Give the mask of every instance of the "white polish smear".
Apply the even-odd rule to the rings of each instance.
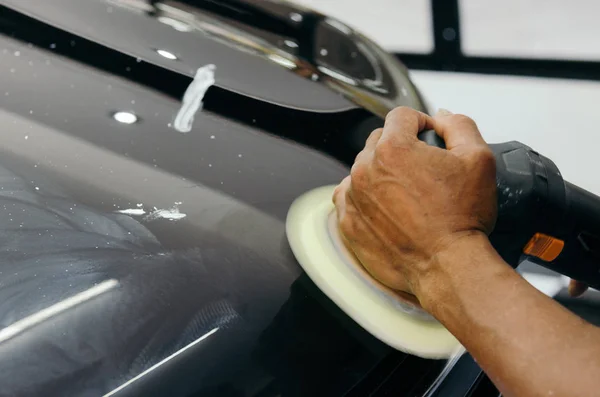
[[[172,208],[168,209],[156,209],[152,212],[147,215],[144,219],[147,221],[152,221],[160,218],[175,221],[185,218],[187,215],[180,212],[179,207],[182,203],[177,201]]]
[[[118,212],[122,214],[131,215],[138,215],[136,216],[144,215],[146,214],[145,210],[144,210],[140,208],[133,208],[131,209],[125,209],[117,211]]]
[[[173,123],[173,127],[178,131],[184,133],[191,131],[195,115],[202,105],[203,98],[206,92],[211,86],[215,84],[215,74],[216,66],[213,64],[209,64],[198,69],[192,82],[188,87],[182,99],[182,105]]]

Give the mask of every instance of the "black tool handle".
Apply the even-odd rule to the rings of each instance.
[[[514,266],[518,265],[524,258],[557,272],[588,284],[596,289],[600,289],[600,197],[595,195],[564,180],[556,165],[549,159],[520,142],[509,142],[490,146],[496,157],[496,174],[498,197],[498,220],[490,239],[495,248],[507,262]]]
[[[489,145],[496,158],[496,175],[498,210],[498,217],[495,229],[489,238],[493,246],[508,263],[515,267],[523,260],[527,259],[572,278],[586,283],[595,288],[600,289],[600,197],[565,181],[554,163],[522,143],[512,142]],[[433,130],[420,132],[419,139],[433,146],[445,148],[444,142]]]
[[[418,139],[428,144],[428,145],[437,147],[445,149],[446,148],[444,140],[433,130],[427,130],[420,132],[418,135]]]

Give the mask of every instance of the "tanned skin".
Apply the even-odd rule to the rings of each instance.
[[[505,396],[600,396],[600,329],[586,322],[534,288],[500,258],[487,237],[493,229],[497,215],[495,173],[495,159],[472,119],[442,111],[433,117],[402,106],[389,113],[383,129],[375,130],[358,156],[350,174],[335,191],[334,198],[341,232],[349,246],[372,276],[389,287],[415,295],[420,304],[452,332],[473,356]],[[417,139],[417,134],[424,129],[434,129],[446,142],[447,150],[429,146]],[[586,288],[575,281],[570,287],[572,294],[581,294]]]

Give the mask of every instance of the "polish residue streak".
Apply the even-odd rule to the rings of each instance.
[[[160,209],[156,208],[143,219],[147,221],[152,221],[160,218],[175,221],[185,218],[187,215],[180,212],[179,207],[182,203],[177,201],[172,208],[168,209]]]
[[[172,126],[178,131],[184,133],[191,131],[196,112],[201,108],[203,99],[206,92],[211,86],[215,84],[215,76],[216,66],[213,64],[209,64],[198,69],[192,82],[188,87],[183,97],[181,107],[177,114]]]
[[[133,208],[131,209],[125,209],[117,211],[118,212],[122,214],[130,215],[134,216],[138,215],[137,216],[145,215],[146,213],[144,209],[138,208]]]
[[[133,216],[140,216],[147,215],[142,219],[145,221],[153,221],[159,219],[165,219],[175,221],[185,218],[187,215],[180,212],[179,207],[183,202],[175,202],[173,207],[169,209],[160,209],[154,206],[153,210],[147,213],[143,208],[143,204],[137,204],[137,208],[132,208],[120,210],[116,212],[126,215]]]

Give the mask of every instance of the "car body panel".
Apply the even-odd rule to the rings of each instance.
[[[243,396],[362,395],[366,391],[423,394],[443,372],[446,362],[421,359],[393,351],[360,328],[325,297],[303,273],[289,249],[284,232],[285,213],[294,199],[309,189],[341,181],[368,134],[394,106],[405,105],[427,110],[403,67],[372,42],[338,22],[301,8],[263,1],[234,2],[245,12],[235,18],[220,9],[202,9],[199,3],[94,0],[43,2],[2,0],[0,8],[0,113],[2,142],[0,168],[0,210],[2,245],[0,268],[0,395],[98,395]],[[213,63],[215,82],[202,95],[189,132],[181,132],[173,126],[197,69]],[[139,119],[131,125],[115,121],[115,112],[132,113]],[[197,28],[186,31],[172,27],[175,15]],[[168,60],[154,50],[166,49],[180,59]],[[348,48],[356,48],[364,55],[345,57]],[[251,17],[265,24],[250,26],[243,21]],[[285,44],[285,40],[297,40],[298,48]],[[302,45],[313,48],[302,56]]]

